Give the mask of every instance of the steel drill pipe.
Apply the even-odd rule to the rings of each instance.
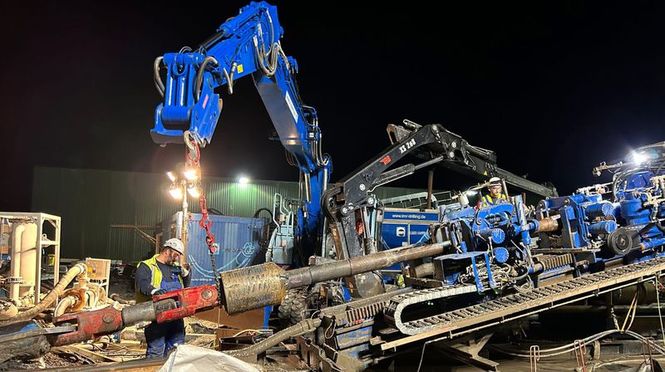
[[[228,271],[221,274],[222,290],[222,301],[227,312],[231,314],[259,308],[270,305],[277,305],[281,303],[288,289],[297,288],[324,281],[354,275],[384,268],[400,262],[439,255],[444,253],[445,248],[450,246],[450,242],[444,242],[417,247],[410,246],[323,264],[286,271],[273,263],[269,263]]]

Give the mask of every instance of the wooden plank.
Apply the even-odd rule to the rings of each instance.
[[[70,346],[60,347],[61,351],[62,350],[69,353],[78,354],[84,357],[92,360],[98,363],[117,362],[121,362],[122,360],[117,358],[111,357],[100,353],[85,349],[85,348],[79,345],[68,345]]]

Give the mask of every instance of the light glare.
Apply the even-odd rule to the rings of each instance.
[[[179,200],[182,199],[183,195],[182,190],[174,185],[171,185],[170,190],[169,188],[169,193],[173,199]]]
[[[195,186],[189,186],[187,192],[188,190],[189,195],[194,198],[199,198],[200,196],[200,191],[199,187]]]
[[[189,181],[194,181],[198,178],[198,174],[197,170],[192,168],[187,168],[183,173],[184,177]]]
[[[637,164],[641,164],[647,161],[649,159],[648,158],[647,154],[643,153],[640,153],[633,151],[631,154],[632,161]]]

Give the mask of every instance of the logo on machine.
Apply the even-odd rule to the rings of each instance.
[[[381,163],[385,166],[389,164],[392,160],[390,156],[388,154],[378,161]]]
[[[399,147],[400,154],[402,154],[404,153],[415,145],[416,143],[415,139],[411,139],[403,145]]]
[[[404,227],[397,227],[396,230],[396,236],[399,237],[405,237],[406,235],[406,228]]]
[[[423,214],[417,214],[413,213],[415,214],[394,214],[389,217],[393,219],[410,220],[424,220],[428,218],[428,216]]]

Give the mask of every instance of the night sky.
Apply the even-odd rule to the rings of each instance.
[[[665,140],[665,13],[663,2],[586,3],[581,1],[525,2],[466,2],[462,5],[406,2],[395,5],[381,3],[292,1],[276,3],[285,34],[282,48],[298,60],[300,93],[304,101],[318,109],[326,151],[333,156],[335,181],[389,145],[384,126],[407,118],[422,123],[440,123],[476,145],[497,151],[500,167],[539,181],[552,181],[563,194],[594,181],[589,170],[600,161],[618,159],[634,146]],[[219,0],[212,2],[124,2],[116,1],[4,2],[0,7],[0,90],[2,175],[0,179],[0,210],[29,210],[34,165],[153,172],[164,172],[182,159],[182,146],[159,147],[150,140],[154,109],[160,99],[152,80],[152,63],[156,56],[204,41],[227,18],[235,15],[244,2]],[[259,179],[297,180],[297,170],[287,165],[280,144],[267,139],[273,132],[270,120],[249,77],[236,82],[234,96],[225,95],[224,109],[212,144],[204,150],[202,161],[208,175],[233,177],[242,171]],[[444,190],[462,183],[454,174],[438,172],[434,187]],[[406,185],[425,186],[425,173],[414,175]]]

